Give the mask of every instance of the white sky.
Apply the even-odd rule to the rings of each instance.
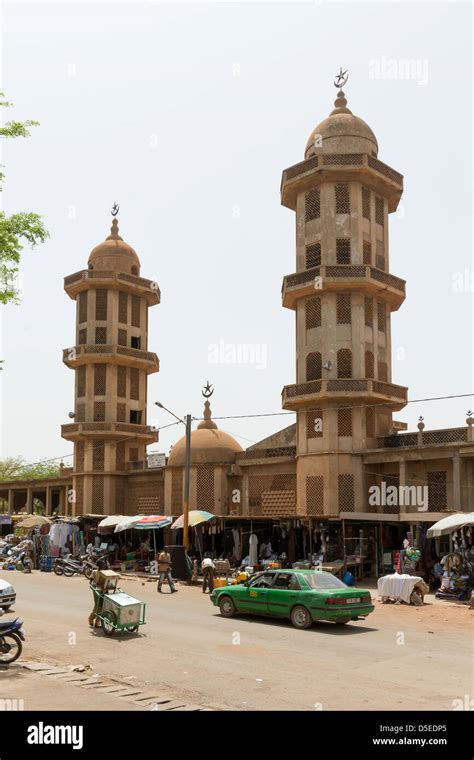
[[[72,446],[60,438],[60,427],[73,407],[73,372],[62,365],[62,349],[73,344],[75,305],[63,292],[63,277],[86,267],[90,250],[108,234],[112,202],[120,202],[120,233],[140,254],[143,275],[159,282],[163,304],[150,310],[150,349],[159,354],[162,370],[149,381],[149,423],[163,425],[173,420],[150,406],[157,399],[179,414],[202,415],[201,388],[208,378],[216,387],[211,406],[215,416],[281,412],[281,388],[295,381],[294,314],[280,306],[281,277],[295,270],[294,214],[279,204],[281,170],[303,159],[304,145],[314,126],[330,112],[336,91],[331,81],[341,65],[351,70],[346,92],[350,108],[369,123],[378,137],[380,158],[406,176],[400,216],[390,216],[390,271],[407,280],[407,300],[392,320],[394,356],[393,381],[409,387],[411,399],[473,391],[472,340],[473,269],[471,215],[472,140],[472,8],[470,3],[289,2],[270,3],[89,2],[75,3],[1,3],[1,88],[16,107],[2,118],[37,119],[41,124],[30,139],[4,142],[1,156],[7,175],[2,201],[5,212],[36,211],[43,216],[52,238],[42,247],[24,254],[22,265],[23,303],[18,307],[0,307],[0,354],[6,365],[0,374],[1,456],[22,454],[30,461],[71,454]],[[461,426],[474,398],[410,405],[396,416],[414,427],[419,414],[424,414],[427,428]],[[293,422],[294,416],[220,422],[244,447]],[[267,352],[265,366],[209,361],[209,346],[221,342]],[[392,62],[415,61],[411,78],[390,78]],[[155,450],[166,451],[182,431],[173,427],[163,431]],[[462,293],[452,287],[455,272],[468,272]]]

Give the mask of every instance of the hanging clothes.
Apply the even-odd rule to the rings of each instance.
[[[232,529],[233,543],[232,555],[237,559],[235,560],[240,561],[241,557],[240,534],[239,528]]]
[[[249,538],[249,548],[250,566],[256,566],[258,563],[258,539],[256,535],[252,533]]]

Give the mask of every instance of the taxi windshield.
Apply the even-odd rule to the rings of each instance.
[[[309,586],[313,589],[319,590],[324,589],[331,589],[340,588],[345,589],[348,587],[339,579],[330,573],[322,571],[317,571],[305,574],[304,577]]]

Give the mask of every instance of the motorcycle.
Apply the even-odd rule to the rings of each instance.
[[[0,622],[0,665],[10,664],[16,661],[20,656],[22,652],[22,641],[25,641],[25,634],[22,628],[23,621],[18,618],[5,622]],[[3,610],[0,610],[0,615],[3,615]]]
[[[80,575],[84,574],[84,569],[83,564],[79,561],[73,559],[72,557],[68,556],[69,557],[56,558],[53,566],[53,570],[55,574],[59,576],[64,574],[65,576],[70,577],[76,574]]]
[[[21,563],[22,568],[24,573],[31,573],[33,566],[30,558],[27,552],[23,550],[17,558],[17,563]]]

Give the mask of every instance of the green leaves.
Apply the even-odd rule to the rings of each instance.
[[[33,248],[39,243],[43,243],[49,235],[39,215],[31,212],[19,212],[8,217],[5,213],[0,211],[0,304],[19,303],[19,292],[16,282],[22,251],[25,243]],[[29,128],[38,125],[38,121],[28,120],[24,122],[10,121],[0,127],[0,137],[8,138],[25,137],[30,136]],[[0,91],[0,107],[10,107],[11,103],[3,99],[5,95]],[[0,170],[0,192],[5,175]]]
[[[0,481],[20,480],[38,478],[49,478],[59,476],[60,472],[58,464],[54,461],[48,460],[36,463],[29,464],[20,456],[15,457],[10,457],[0,460]]]

